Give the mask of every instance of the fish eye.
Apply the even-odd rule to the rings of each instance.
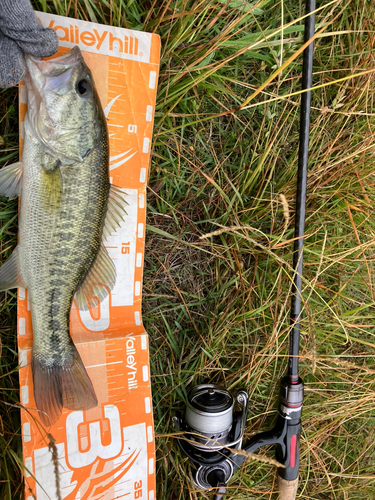
[[[80,95],[84,95],[88,94],[91,89],[90,83],[87,80],[83,79],[77,82],[77,90]]]

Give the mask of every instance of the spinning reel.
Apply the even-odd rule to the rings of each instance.
[[[189,392],[185,413],[176,415],[173,420],[174,428],[184,435],[177,440],[179,445],[185,455],[191,460],[195,467],[193,474],[194,483],[201,489],[215,489],[214,500],[220,500],[226,492],[226,485],[236,471],[246,459],[246,453],[236,453],[241,447],[247,419],[249,398],[246,390],[239,390],[235,398],[223,388],[212,384],[204,384],[193,387]],[[261,447],[269,445],[276,445],[276,458],[284,467],[278,468],[280,499],[295,498],[298,484],[299,452],[299,442],[301,431],[301,416],[303,400],[303,384],[301,380],[292,385],[285,377],[281,383],[278,419],[273,429],[254,436],[241,449],[251,454]],[[287,490],[295,496],[285,496]]]
[[[242,450],[251,454],[265,445],[276,445],[276,458],[281,465],[278,470],[279,500],[295,500],[298,484],[299,454],[299,442],[301,431],[301,416],[303,400],[303,384],[298,374],[298,362],[300,327],[303,256],[306,198],[308,154],[312,73],[313,43],[315,19],[315,0],[306,0],[306,13],[304,38],[305,42],[303,60],[300,126],[300,139],[298,161],[293,264],[294,273],[291,308],[291,326],[289,342],[289,358],[287,375],[281,381],[277,422],[272,430],[255,435],[246,443]],[[246,453],[240,453],[248,411],[248,394],[245,389],[238,391],[235,398],[223,388],[210,384],[194,386],[189,392],[185,414],[177,414],[173,421],[175,429],[181,434],[178,440],[180,448],[195,466],[194,481],[198,487],[215,490],[214,500],[220,500],[226,492],[226,484],[246,459]]]
[[[216,488],[216,498],[220,499],[226,490],[225,486],[234,473],[233,451],[241,447],[248,410],[248,393],[244,390],[238,391],[235,398],[222,387],[211,384],[204,384],[193,387],[188,394],[188,401],[184,415],[178,414],[173,420],[175,429],[184,433],[184,439],[179,439],[178,443],[183,451],[197,467],[194,476],[194,482],[199,488],[206,489]],[[235,405],[240,408],[235,411]]]

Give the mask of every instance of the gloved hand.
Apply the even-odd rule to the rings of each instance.
[[[44,29],[38,21],[29,0],[0,0],[0,88],[10,87],[18,84],[23,77],[25,73],[24,53],[29,53],[38,57],[47,57],[53,55],[58,49],[58,41],[56,33],[51,29]]]

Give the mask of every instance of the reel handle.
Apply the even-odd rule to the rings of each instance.
[[[298,477],[295,479],[290,481],[283,479],[279,474],[278,476],[278,491],[279,493],[278,500],[295,500],[296,498],[298,486]]]
[[[207,477],[208,482],[215,488],[214,500],[221,500],[226,492],[226,484],[225,479],[226,479],[224,471],[223,471],[219,469],[214,469],[209,473]]]

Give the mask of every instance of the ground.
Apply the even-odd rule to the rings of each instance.
[[[250,409],[245,439],[272,426],[276,417],[279,379],[286,373],[288,341],[300,95],[304,2],[263,0],[253,4],[245,0],[77,1],[34,2],[37,9],[159,34],[163,40],[148,195],[148,217],[143,294],[143,319],[150,337],[152,385],[156,436],[158,496],[162,500],[211,498],[208,493],[198,492],[189,481],[189,465],[176,446],[171,423],[174,412],[181,407],[192,384],[210,381],[226,385],[232,391],[245,386],[250,392]],[[300,368],[305,385],[299,498],[315,500],[373,499],[375,487],[374,425],[375,421],[374,304],[375,294],[373,264],[374,226],[372,207],[374,203],[374,51],[375,2],[363,0],[318,2],[312,100]],[[22,464],[15,336],[16,295],[9,291],[1,297],[1,336],[3,345],[0,384],[1,423],[0,428],[0,499],[18,499]],[[252,460],[231,480],[227,500],[277,498],[274,465]],[[0,91],[0,165],[9,164],[18,157],[17,96],[15,89]],[[17,202],[0,201],[1,258],[5,261],[17,239]],[[273,458],[273,450],[261,450],[260,454]]]

